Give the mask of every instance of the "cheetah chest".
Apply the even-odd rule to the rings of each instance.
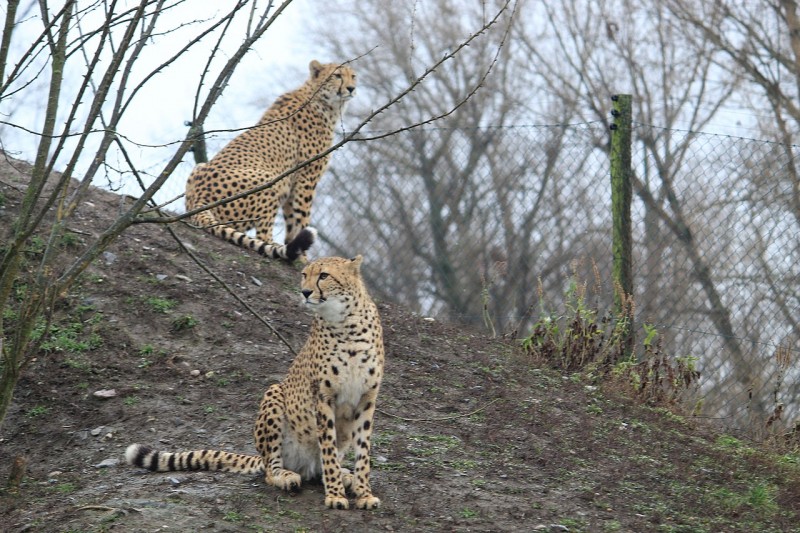
[[[382,372],[381,364],[377,352],[374,348],[362,350],[352,347],[338,352],[332,359],[327,373],[332,395],[335,399],[337,414],[341,413],[347,419],[353,410],[357,409],[368,392],[377,388]]]

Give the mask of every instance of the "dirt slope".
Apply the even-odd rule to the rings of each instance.
[[[181,250],[165,229],[152,225],[132,227],[82,278],[81,283],[59,304],[58,329],[18,386],[15,402],[0,435],[0,480],[5,480],[12,460],[23,454],[30,462],[18,495],[0,492],[0,528],[4,531],[534,531],[793,531],[800,522],[798,467],[790,455],[777,462],[735,440],[711,434],[680,418],[606,395],[592,383],[533,367],[511,344],[486,338],[482,333],[418,317],[387,302],[379,302],[386,334],[387,368],[379,404],[373,457],[373,488],[384,504],[378,512],[324,510],[321,485],[310,485],[291,497],[249,477],[207,473],[145,474],[121,463],[124,448],[135,441],[168,449],[218,448],[254,453],[250,430],[263,389],[282,376],[292,357],[290,350]],[[300,306],[296,288],[299,269],[251,255],[188,227],[176,226],[177,235],[250,306],[272,323],[295,349],[303,343],[310,318]],[[108,225],[120,206],[120,197],[95,189],[72,230],[79,239],[88,239]],[[13,220],[26,178],[3,162],[0,172],[0,235]],[[112,389],[116,396],[100,400],[93,393]]]

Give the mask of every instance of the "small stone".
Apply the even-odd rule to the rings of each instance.
[[[158,274],[154,277],[159,281],[164,281],[168,276],[164,274]]]
[[[90,434],[93,436],[98,436],[102,433],[105,428],[104,426],[100,426],[96,428],[95,428],[90,431]]]
[[[200,375],[200,370],[195,369],[190,372],[190,374],[191,376],[196,377]]]
[[[190,277],[180,274],[176,274],[174,277],[179,280],[189,283],[192,283],[193,281]]]
[[[94,397],[102,399],[107,399],[112,398],[117,396],[117,393],[115,389],[104,389],[93,392]]]
[[[106,468],[116,466],[121,462],[117,459],[113,458],[108,458],[95,465],[94,464],[95,468]]]
[[[111,265],[115,262],[117,258],[116,254],[113,253],[109,251],[105,251],[102,255],[104,260],[107,265]]]
[[[181,483],[178,479],[174,477],[170,477],[169,480],[173,486],[177,486]]]
[[[215,373],[214,371],[210,371],[205,374],[205,378],[210,378],[214,377]]]
[[[259,287],[263,286],[262,285],[262,282],[257,278],[253,276],[250,277],[250,278],[253,284]]]
[[[56,478],[60,476],[63,472],[58,470],[56,470],[51,472],[46,476],[49,478]]]

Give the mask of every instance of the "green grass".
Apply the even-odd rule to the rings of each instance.
[[[433,435],[411,435],[407,437],[412,444],[408,447],[416,454],[424,457],[443,454],[460,446],[461,442],[458,438],[453,436]]]
[[[66,247],[74,247],[81,243],[81,238],[78,234],[71,232],[67,231],[61,236],[60,241],[61,246]]]
[[[75,492],[76,488],[73,483],[65,482],[55,486],[55,490],[63,494],[70,494]]]
[[[155,348],[150,344],[145,344],[139,349],[138,354],[139,355],[143,357],[150,355],[151,355],[155,352]]]
[[[103,340],[97,331],[86,331],[86,324],[94,325],[102,321],[102,314],[96,314],[84,321],[77,320],[63,325],[51,326],[48,338],[42,342],[41,349],[46,352],[61,352],[74,354],[78,354],[98,348],[103,344]]]
[[[475,518],[479,516],[478,512],[469,508],[464,508],[460,513],[463,518],[468,519]]]
[[[35,418],[47,414],[50,410],[50,408],[44,406],[38,405],[31,408],[25,413],[28,418]]]
[[[171,323],[171,327],[172,331],[177,332],[185,330],[194,328],[198,323],[197,319],[190,315],[184,315],[174,318]]]
[[[153,311],[166,314],[167,313],[178,305],[178,302],[171,300],[167,298],[155,297],[150,297],[145,300],[145,302]]]
[[[229,511],[223,516],[223,520],[234,523],[240,522],[246,517],[243,515],[235,511]]]

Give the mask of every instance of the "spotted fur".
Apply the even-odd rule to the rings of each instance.
[[[298,490],[303,480],[321,477],[324,484],[326,507],[346,510],[350,505],[344,489],[354,493],[356,508],[373,509],[380,505],[380,500],[372,494],[370,483],[370,447],[376,401],[383,373],[384,353],[381,323],[377,308],[369,296],[360,275],[361,255],[353,259],[322,258],[307,265],[303,271],[301,289],[305,304],[315,315],[309,338],[290,367],[285,380],[268,388],[263,397],[254,429],[254,438],[259,457],[212,450],[172,453],[156,451],[138,444],[129,445],[125,457],[130,464],[156,471],[207,470],[253,474],[264,473],[267,484],[289,491]],[[354,471],[342,467],[343,456],[351,448],[355,451]]]
[[[264,185],[300,164],[313,158],[331,147],[335,130],[347,102],[353,97],[356,86],[356,74],[350,66],[312,61],[309,66],[310,76],[302,86],[279,97],[264,114],[258,124],[237,136],[207,163],[196,166],[188,179],[186,187],[186,207],[192,210]],[[292,260],[301,256],[312,245],[316,234],[308,225],[316,187],[328,164],[329,155],[314,161],[264,190],[201,212],[191,217],[194,224],[236,245],[255,250],[264,256]],[[286,228],[285,245],[273,243],[273,226],[279,207],[283,212]],[[255,228],[257,239],[250,238],[245,232]]]

